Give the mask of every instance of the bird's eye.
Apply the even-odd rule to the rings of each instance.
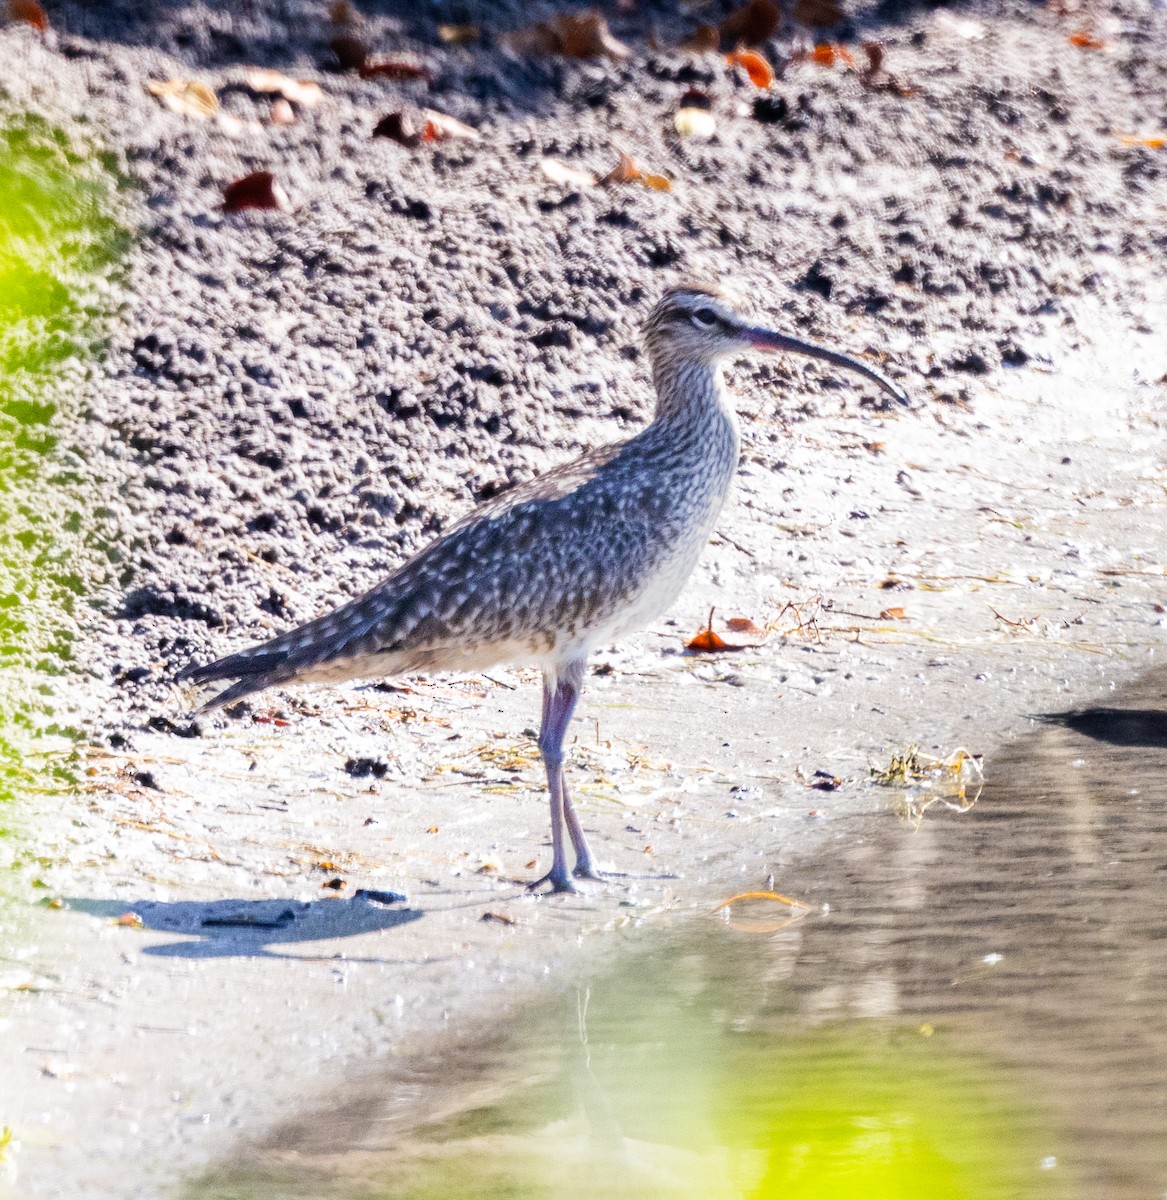
[[[698,327],[704,329],[710,329],[717,325],[719,320],[717,314],[711,309],[706,307],[695,310],[691,314],[691,320]]]

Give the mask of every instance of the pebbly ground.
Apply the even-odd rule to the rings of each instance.
[[[15,24],[0,30],[9,100],[104,141],[137,187],[128,291],[75,435],[102,503],[104,568],[61,699],[92,732],[84,794],[39,820],[36,877],[72,910],[5,917],[32,985],[10,1027],[24,1109],[2,1117],[24,1140],[23,1195],[47,1195],[66,1178],[90,1195],[148,1195],[333,1085],[370,1056],[403,1053],[498,1013],[617,929],[691,916],[713,900],[887,816],[889,800],[863,783],[868,763],[906,745],[989,750],[1033,715],[1106,690],[1150,664],[1161,635],[1166,530],[1162,522],[1164,151],[1122,141],[1167,127],[1167,15],[1152,6],[853,7],[845,38],[881,40],[900,89],[868,89],[855,71],[792,60],[765,94],[719,58],[670,48],[718,10],[636,5],[609,14],[627,61],[528,57],[500,37],[551,11],[524,5],[363,6],[362,39],[427,66],[431,84],[363,80],[331,69],[326,5],[236,5],[55,4],[47,38]],[[740,363],[729,373],[746,419],[741,486],[674,620],[597,659],[572,753],[601,860],[685,876],[620,883],[555,909],[514,890],[545,853],[531,672],[260,697],[237,715],[188,724],[194,696],[168,683],[175,667],[280,630],[365,587],[478,499],[645,421],[652,405],[636,329],[660,288],[684,272],[732,279],[768,320],[881,362],[917,399],[914,413],[885,414],[873,395],[819,366],[782,359]],[[733,659],[698,660],[678,652],[713,604],[775,626],[765,646]],[[481,139],[404,147],[370,132],[388,111],[434,107],[475,127]],[[253,63],[319,81],[325,99],[282,126],[243,81]],[[545,156],[603,175],[624,149],[673,189],[555,185],[539,169]],[[268,941],[205,933],[220,905],[308,903]],[[189,74],[215,87],[230,119],[201,122],[162,109],[144,83]],[[273,170],[290,196],[290,212],[222,213],[222,185],[256,169]],[[679,138],[672,114],[691,88],[709,96],[718,131],[707,143]],[[359,887],[409,891],[409,912],[348,898]],[[785,26],[762,50],[780,68],[808,35]],[[478,45],[443,45],[438,21],[479,24]],[[810,786],[819,768],[845,782],[828,796]],[[112,926],[109,918],[138,909],[147,929]],[[1085,27],[1104,44],[1094,51],[1068,41]]]

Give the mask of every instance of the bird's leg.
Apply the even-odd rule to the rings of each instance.
[[[575,890],[567,865],[563,834],[565,821],[577,858],[577,873],[593,874],[591,856],[581,826],[568,797],[563,770],[563,743],[582,685],[584,661],[580,660],[568,664],[556,673],[544,672],[543,710],[539,741],[539,746],[547,774],[550,800],[553,860],[550,872],[530,886],[534,888],[545,882],[549,883],[555,892],[571,892]]]

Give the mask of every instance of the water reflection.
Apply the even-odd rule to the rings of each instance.
[[[990,764],[991,785],[969,814],[932,810],[916,832],[889,818],[871,820],[821,861],[790,866],[781,887],[830,908],[774,932],[752,935],[706,919],[583,980],[553,1015],[535,1013],[511,1036],[389,1072],[367,1092],[285,1127],[242,1171],[231,1167],[193,1189],[192,1196],[494,1196],[915,1197],[1149,1197],[1167,1190],[1167,924],[1159,891],[1167,864],[1167,749],[1158,735],[1131,740],[1129,730],[1161,728],[1165,677],[1146,679],[1103,715],[1064,714]]]

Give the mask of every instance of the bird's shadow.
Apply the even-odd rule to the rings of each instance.
[[[65,899],[70,909],[99,917],[118,918],[135,913],[145,928],[183,936],[183,940],[145,947],[143,953],[157,956],[194,959],[241,957],[289,958],[303,956],[279,953],[269,947],[316,941],[329,941],[393,928],[419,919],[423,912],[405,907],[389,907],[407,898],[393,894],[359,892],[351,898],[308,902],[288,899],[188,901],[171,902],[144,900],[132,902],[81,897]]]
[[[1101,706],[1058,713],[1039,714],[1038,719],[1046,723],[1061,725],[1087,737],[1115,745],[1167,748],[1167,712],[1155,709],[1121,709]]]

